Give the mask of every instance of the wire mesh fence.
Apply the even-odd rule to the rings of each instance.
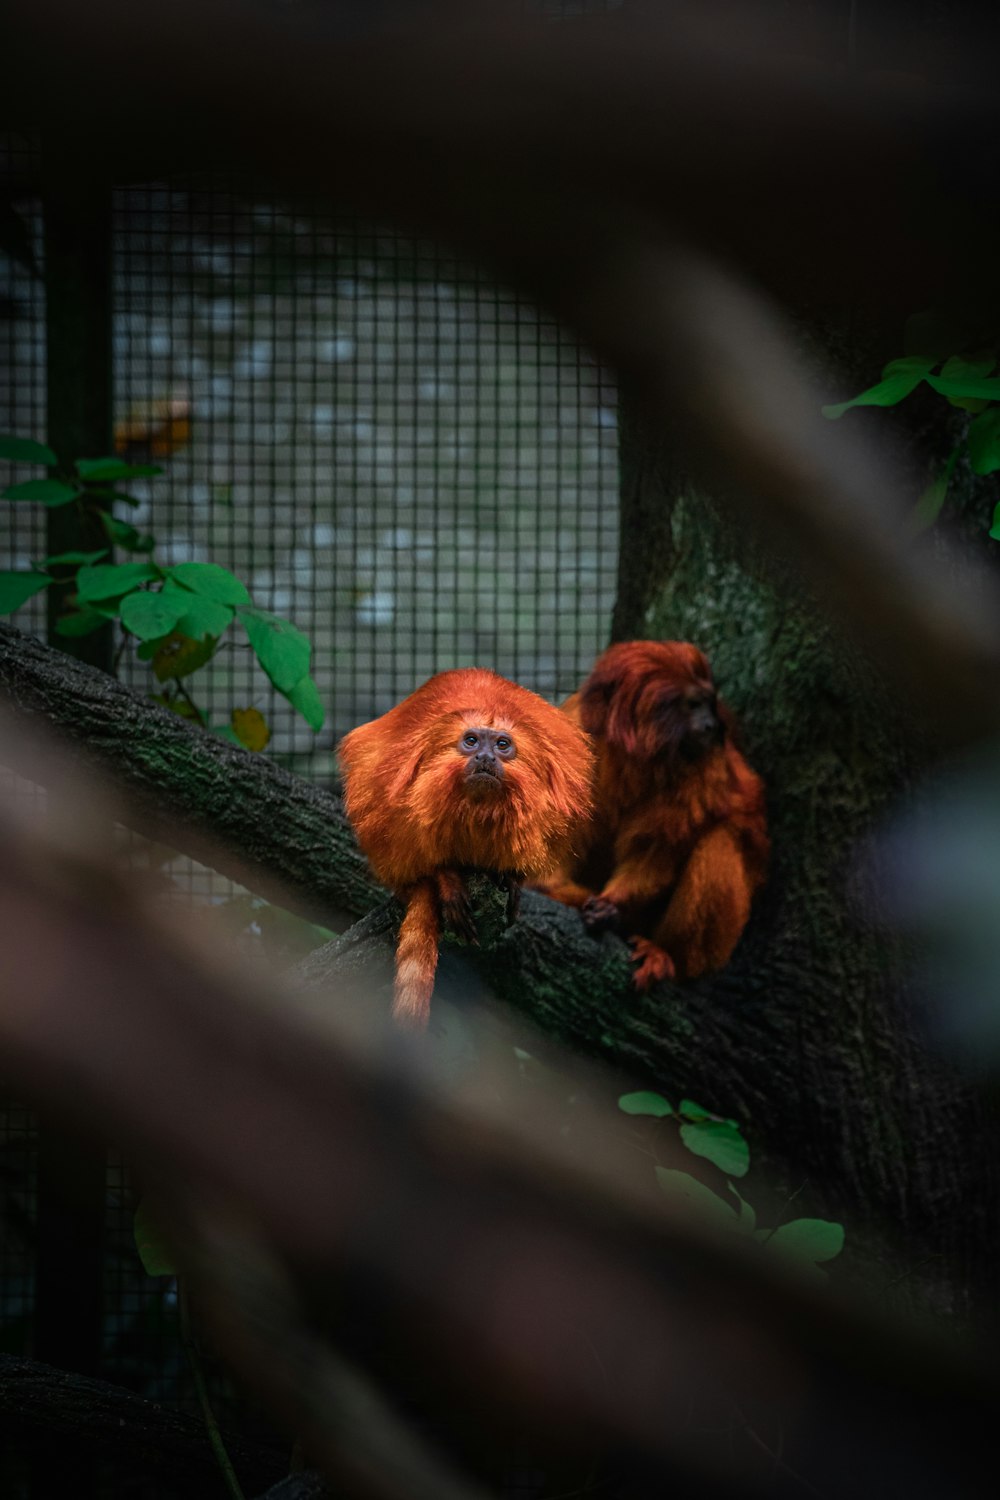
[[[607,637],[617,568],[617,425],[614,381],[564,329],[446,249],[339,218],[328,203],[282,203],[248,176],[215,170],[116,190],[113,205],[113,349],[115,444],[119,453],[163,465],[162,475],[130,480],[122,519],[155,536],[157,562],[219,562],[245,582],[256,605],[287,618],[308,635],[327,722],[317,736],[272,687],[234,628],[192,689],[210,724],[225,723],[233,709],[258,707],[271,727],[270,751],[309,777],[335,777],[335,744],[342,732],[386,709],[435,671],[468,663],[492,666],[554,700],[571,691]],[[30,142],[8,137],[0,161],[13,227],[0,248],[0,432],[46,440],[45,311],[38,155]],[[102,1374],[163,1400],[184,1390],[171,1293],[144,1279],[130,1239],[133,1194],[117,1155],[108,1168]],[[0,1111],[4,1232],[0,1256],[0,1347],[12,1352],[31,1350],[34,1128],[31,1116],[9,1100]],[[5,503],[0,521],[0,570],[29,568],[47,554],[43,507]],[[233,896],[232,885],[194,863],[146,849],[140,857],[159,866],[186,897]],[[117,670],[140,692],[157,692],[156,679],[128,642],[121,642]],[[39,634],[46,629],[43,594],[16,611],[12,623]],[[39,472],[3,463],[0,486]]]
[[[292,619],[313,641],[315,674],[329,718],[319,740],[270,690],[244,642],[225,642],[205,683],[210,711],[257,705],[273,726],[273,749],[316,774],[327,774],[338,734],[385,709],[437,669],[475,663],[489,664],[552,697],[572,690],[601,640],[611,602],[616,561],[616,436],[614,391],[610,378],[549,320],[439,249],[337,222],[317,205],[292,209],[269,202],[251,185],[200,179],[184,187],[129,189],[116,201],[116,404],[135,449],[164,459],[165,476],[134,484],[133,524],[156,531],[158,559],[221,561],[247,583],[256,605]],[[127,657],[126,676],[140,686],[149,674]]]

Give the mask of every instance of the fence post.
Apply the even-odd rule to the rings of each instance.
[[[111,184],[95,179],[87,164],[86,150],[62,141],[43,144],[43,192],[47,359],[47,438],[62,461],[107,455],[112,448],[111,227]],[[41,1116],[38,1134],[38,1202],[34,1353],[39,1360],[78,1373],[96,1373],[101,1355],[106,1153],[103,1147],[73,1139],[57,1119]],[[96,1494],[97,1469],[77,1452],[66,1461],[57,1450],[37,1457],[32,1470],[32,1493],[40,1497],[56,1493],[70,1480],[77,1500]],[[99,522],[70,506],[50,510],[47,520],[48,553],[95,549],[106,540]],[[110,625],[87,637],[72,639],[56,635],[54,627],[72,583],[48,593],[48,641],[97,667],[112,669],[113,637]]]

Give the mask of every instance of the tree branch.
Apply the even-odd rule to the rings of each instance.
[[[69,1452],[100,1454],[136,1475],[168,1474],[172,1484],[206,1490],[220,1484],[218,1467],[202,1419],[98,1379],[70,1373],[20,1356],[0,1354],[0,1432],[13,1451],[49,1447],[55,1442]],[[251,1492],[277,1483],[288,1467],[285,1453],[249,1443],[236,1432],[225,1432],[225,1446],[246,1488]]]
[[[355,844],[339,798],[291,774],[265,756],[253,754],[197,728],[101,672],[75,661],[4,623],[0,627],[0,683],[15,721],[24,725],[43,724],[55,731],[76,760],[111,779],[129,794],[122,813],[129,826],[210,864],[217,870],[325,922],[342,913],[360,914],[385,897]],[[29,779],[42,780],[47,770],[33,751],[18,765],[19,737],[6,736],[0,750],[3,762]]]

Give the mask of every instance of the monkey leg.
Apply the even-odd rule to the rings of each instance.
[[[651,932],[650,913],[662,911],[669,880],[665,881],[661,864],[650,857],[633,856],[624,860],[617,866],[601,892],[585,907],[584,916],[593,930],[601,927],[628,932]]]
[[[532,882],[532,888],[563,904],[578,908],[582,908],[586,902],[594,897],[594,891],[573,881],[560,872],[545,880]]]
[[[753,889],[739,844],[731,831],[724,827],[716,827],[698,843],[689,858],[664,914],[652,934],[654,943],[671,956],[678,978],[693,977],[722,968],[730,957],[748,919]]]
[[[464,878],[457,870],[449,868],[438,868],[430,877],[437,899],[442,927],[469,944],[477,945],[478,937]]]

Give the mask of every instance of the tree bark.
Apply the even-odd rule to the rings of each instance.
[[[110,1461],[129,1474],[149,1478],[156,1475],[175,1494],[207,1493],[214,1487],[224,1494],[222,1477],[202,1419],[174,1409],[104,1381],[69,1373],[29,1359],[0,1353],[0,1430],[8,1450],[50,1453],[54,1445],[66,1454],[96,1456]],[[287,1469],[287,1456],[226,1431],[223,1441],[245,1490],[250,1494],[278,1483]]]
[[[282,887],[285,901],[332,925],[343,912],[359,915],[383,896],[355,845],[338,797],[285,771],[269,759],[238,748],[189,724],[103,673],[76,662],[8,625],[0,625],[0,684],[15,719],[29,726],[35,722],[54,730],[84,764],[109,776],[131,796],[131,820],[136,829],[201,859],[268,896]],[[28,760],[12,767],[28,778],[45,778],[45,768],[30,751]],[[8,763],[18,744],[15,736],[7,743]]]
[[[660,1009],[656,1042],[642,1050],[668,1093],[692,1091],[698,1100],[744,1121],[751,1135],[802,1174],[785,1182],[791,1192],[805,1180],[855,1234],[885,1233],[914,1275],[902,1295],[962,1313],[979,1300],[994,1306],[996,1267],[992,1229],[997,1207],[996,1124],[984,1098],[929,1042],[916,996],[920,974],[893,926],[885,898],[892,881],[878,839],[932,760],[925,736],[895,700],[872,662],[818,610],[792,567],[733,529],[732,517],[683,482],[671,445],[632,407],[623,412],[622,549],[616,635],[693,640],[708,653],[721,691],[740,721],[746,754],[766,782],[773,853],[769,880],[730,968],[707,984],[687,986]],[[649,551],[667,560],[657,596],[650,602]]]

